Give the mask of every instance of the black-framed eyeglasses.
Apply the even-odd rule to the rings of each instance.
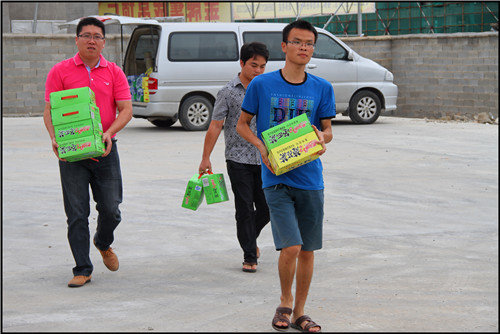
[[[296,47],[305,46],[307,48],[314,48],[316,44],[308,42],[294,41],[288,41],[286,42]]]
[[[87,34],[82,34],[78,35],[78,37],[84,39],[82,40],[91,41],[89,40],[94,39],[96,41],[102,41],[106,38],[104,36],[98,35],[93,35],[86,33]]]

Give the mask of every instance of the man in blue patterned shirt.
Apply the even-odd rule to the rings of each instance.
[[[228,172],[235,199],[237,234],[238,240],[244,253],[244,260],[242,270],[246,272],[256,272],[257,264],[257,259],[260,255],[256,240],[263,228],[270,220],[268,208],[262,188],[261,173],[261,161],[260,154],[257,148],[242,138],[236,131],[236,125],[240,116],[242,102],[246,92],[246,88],[253,78],[263,73],[269,56],[269,52],[264,44],[257,42],[243,44],[240,51],[240,60],[241,72],[237,75],[219,91],[215,103],[211,123],[205,137],[202,160],[199,166],[199,172],[204,173],[212,169],[210,155],[224,126],[225,148],[225,154]],[[256,125],[254,121],[250,126],[254,133],[256,132]]]

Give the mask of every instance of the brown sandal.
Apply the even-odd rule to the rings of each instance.
[[[302,332],[313,332],[309,330],[314,327],[319,327],[319,331],[315,331],[317,332],[321,332],[321,326],[320,326],[313,321],[309,316],[305,315],[302,316],[295,320],[295,322],[291,324],[291,327],[295,329],[299,330]],[[302,329],[301,325],[304,321],[308,321],[304,326]]]
[[[272,321],[272,326],[275,330],[280,331],[285,331],[289,329],[290,324],[290,320],[284,315],[291,315],[292,313],[292,309],[287,307],[277,307],[276,312]],[[283,326],[277,325],[277,322],[284,322],[288,325]]]

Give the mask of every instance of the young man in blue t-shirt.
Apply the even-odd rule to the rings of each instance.
[[[275,175],[269,162],[267,149],[260,138],[263,131],[306,112],[323,148],[318,154],[322,155],[326,150],[325,144],[332,141],[331,118],[335,116],[335,106],[333,88],[328,81],[305,72],[305,67],[312,57],[317,36],[317,31],[308,21],[298,20],[287,25],[283,31],[282,49],[286,56],[286,61],[283,69],[258,76],[248,86],[242,106],[242,112],[236,129],[240,135],[258,148],[263,162],[262,175],[263,188],[270,211],[272,231],[276,249],[281,251],[278,265],[281,289],[281,302],[272,321],[273,329],[284,330],[290,326],[303,331],[317,332],[322,328],[304,314],[304,308],[313,272],[314,250],[322,248],[322,231],[324,198],[323,189],[322,162],[318,159],[280,175]],[[249,123],[255,115],[257,123],[257,136],[250,131]],[[295,275],[296,279],[295,304],[291,289]]]

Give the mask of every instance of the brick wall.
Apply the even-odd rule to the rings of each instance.
[[[372,59],[388,69],[394,74],[394,82],[399,87],[397,111],[384,114],[404,117],[453,118],[457,116],[469,119],[482,112],[491,113],[494,117],[498,117],[498,32],[478,33],[432,34],[345,38],[341,39],[362,56]]]
[[[398,109],[384,115],[424,118],[439,118],[458,115],[470,119],[479,113],[486,112],[498,118],[498,32],[478,33],[357,37],[345,37],[341,39],[361,55],[375,61],[390,70],[394,75],[394,82],[399,86]],[[3,34],[2,46],[3,60],[3,88],[2,112],[3,116],[22,116],[39,115],[43,114],[44,98],[44,85],[47,73],[56,62],[73,56],[77,51],[73,35]],[[120,35],[107,35],[104,57],[120,65]]]
[[[2,86],[2,116],[34,116],[43,115],[45,87],[45,81],[48,73],[55,63],[74,56],[77,51],[74,34],[47,35],[37,34],[3,34],[2,45],[2,65],[3,69]],[[107,35],[105,48],[103,54],[107,59],[121,65],[120,58],[120,35]]]

